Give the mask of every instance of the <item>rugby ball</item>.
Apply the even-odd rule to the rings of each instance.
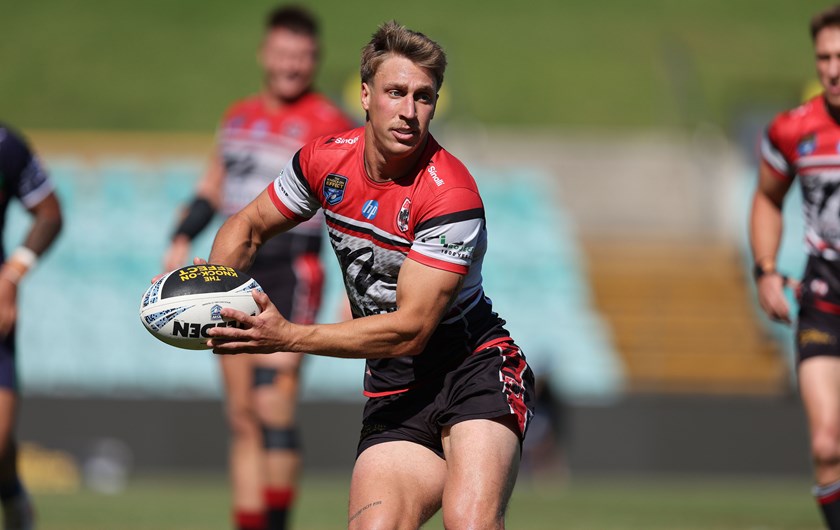
[[[159,340],[176,347],[194,350],[207,349],[208,330],[214,327],[241,326],[236,321],[224,319],[221,315],[222,308],[232,308],[255,316],[260,310],[252,296],[252,291],[263,289],[250,276],[230,267],[208,264],[188,266],[167,273],[152,284],[141,297],[140,318],[145,328]]]

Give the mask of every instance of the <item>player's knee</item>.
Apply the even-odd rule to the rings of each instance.
[[[443,513],[444,529],[449,530],[499,530],[504,528],[504,514],[503,509],[493,503],[481,502],[471,502],[465,499],[444,507]]]
[[[239,405],[237,406],[229,406],[227,412],[227,419],[229,430],[234,437],[241,438],[251,438],[258,439],[260,436],[260,424],[253,408],[245,405]]]
[[[813,461],[817,467],[824,467],[840,465],[840,430],[833,428],[821,428],[816,430],[812,435],[811,449]]]

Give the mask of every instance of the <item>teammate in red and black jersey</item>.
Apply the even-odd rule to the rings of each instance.
[[[487,244],[484,208],[475,181],[463,165],[428,134],[447,60],[442,48],[425,36],[392,22],[382,25],[362,52],[361,103],[368,116],[364,128],[318,139],[301,148],[270,187],[219,230],[210,257],[211,262],[246,268],[255,250],[276,233],[285,231],[323,210],[334,251],[339,259],[355,319],[332,325],[296,325],[285,320],[263,294],[254,295],[263,310],[256,318],[226,310],[223,314],[247,324],[248,330],[211,332],[210,344],[216,353],[261,353],[279,349],[338,357],[367,359],[364,387],[367,401],[350,495],[348,522],[349,528],[418,528],[441,507],[446,528],[503,528],[505,509],[517,475],[521,444],[531,415],[533,374],[482,290],[481,267]]]
[[[800,302],[796,338],[798,354],[798,376],[802,400],[808,416],[813,460],[817,485],[814,492],[829,528],[840,529],[840,192],[840,48],[840,5],[815,15],[810,24],[819,79],[824,91],[821,95],[790,111],[780,114],[769,126],[762,142],[762,158],[751,216],[750,238],[754,259],[759,302],[766,313],[775,320],[789,323],[791,319],[789,306],[783,292],[787,280],[776,270],[776,257],[782,233],[782,203],[791,185],[798,180],[802,190],[806,231],[806,242],[809,256],[805,274],[799,286]]]
[[[5,227],[6,209],[12,200],[17,200],[33,215],[33,223],[22,245],[8,255],[0,245],[0,348],[0,501],[2,505],[4,520],[3,528],[7,530],[29,530],[35,526],[31,504],[18,476],[16,443],[14,433],[18,397],[15,361],[15,326],[17,319],[17,288],[24,275],[36,264],[38,257],[50,247],[58,234],[62,225],[61,209],[52,184],[45,170],[23,139],[6,125],[0,123],[0,234]]]
[[[164,261],[165,271],[186,265],[191,241],[210,221],[215,210],[229,216],[241,210],[274,179],[288,159],[306,142],[318,136],[347,129],[353,125],[331,101],[311,89],[319,55],[316,20],[309,13],[298,8],[280,8],[270,13],[259,57],[265,74],[263,92],[235,103],[225,113],[219,129],[216,150],[198,187],[198,192],[174,236]],[[232,434],[230,460],[234,499],[234,516],[238,529],[284,529],[294,494],[300,460],[295,420],[295,412],[301,354],[287,352],[258,358],[243,356],[222,358],[228,420]],[[314,322],[320,305],[323,273],[319,255],[322,241],[323,217],[319,215],[265,244],[254,258],[251,273],[286,318],[304,324]]]

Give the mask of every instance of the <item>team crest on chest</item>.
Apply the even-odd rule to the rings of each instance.
[[[410,208],[411,202],[409,198],[405,198],[405,199],[398,213],[397,220],[397,225],[398,229],[402,232],[406,232],[408,229],[408,224],[410,212]]]
[[[323,193],[327,204],[333,206],[339,203],[343,200],[347,181],[347,177],[336,174],[329,174],[326,178],[323,185]]]
[[[801,138],[797,146],[797,153],[801,156],[805,156],[809,155],[815,151],[816,147],[816,133],[811,133]]]

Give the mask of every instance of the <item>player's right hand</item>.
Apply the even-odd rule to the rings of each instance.
[[[758,279],[757,284],[759,303],[762,308],[771,320],[791,324],[790,309],[784,290],[786,279],[779,274],[774,273],[772,274],[767,274]]]
[[[174,238],[165,255],[163,261],[163,270],[167,272],[187,265],[191,247],[189,239],[186,236],[180,235]]]

